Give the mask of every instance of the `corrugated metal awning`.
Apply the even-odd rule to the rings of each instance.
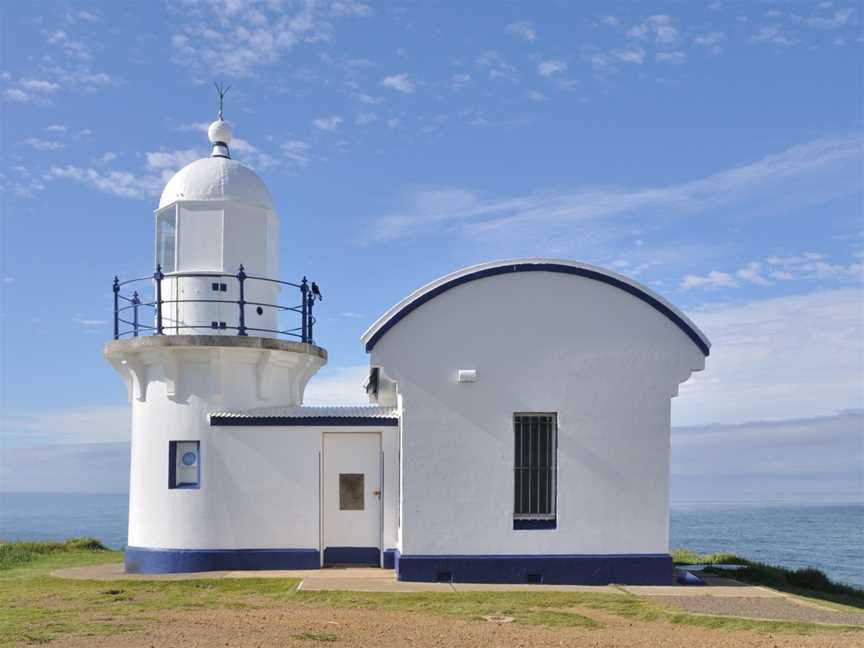
[[[288,407],[261,408],[246,410],[234,410],[214,412],[209,413],[210,426],[351,426],[374,427],[397,426],[399,421],[397,409],[375,406],[324,406],[320,407],[310,406],[292,406]]]

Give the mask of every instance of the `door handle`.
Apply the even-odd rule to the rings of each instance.
[[[380,497],[381,493],[381,491],[379,490],[373,490],[373,495],[379,497]]]

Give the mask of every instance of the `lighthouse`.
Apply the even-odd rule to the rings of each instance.
[[[208,413],[215,410],[301,405],[306,382],[326,363],[327,351],[313,343],[313,303],[321,295],[316,285],[303,279],[293,282],[278,280],[278,219],[270,192],[257,174],[231,156],[232,126],[220,115],[207,130],[213,152],[178,171],[165,186],[155,213],[155,256],[152,273],[142,279],[114,280],[114,339],[105,345],[104,355],[127,384],[132,408],[131,460],[127,570],[139,572],[142,564],[156,565],[159,571],[182,571],[189,555],[210,551],[239,551],[241,560],[255,560],[259,552],[292,546],[285,534],[245,523],[242,509],[256,499],[254,482],[242,474],[247,467],[226,440],[214,438],[208,424]],[[276,561],[277,566],[300,567],[309,564],[308,556],[288,552]],[[265,443],[255,451],[266,454],[274,445]]]
[[[669,550],[670,405],[682,383],[705,366],[711,343],[687,316],[660,295],[624,275],[571,259],[525,258],[494,261],[453,271],[413,291],[374,321],[361,338],[369,357],[368,406],[306,406],[302,400],[308,380],[327,362],[327,352],[315,343],[315,316],[322,291],[307,278],[278,279],[278,219],[272,197],[260,178],[231,155],[232,128],[220,115],[208,130],[212,154],[183,168],[167,183],[155,212],[155,259],[143,277],[113,280],[114,336],[103,353],[127,384],[132,412],[129,524],[125,571],[151,573],[255,569],[312,569],[345,564],[392,568],[399,581],[574,584],[671,584],[676,576]]]

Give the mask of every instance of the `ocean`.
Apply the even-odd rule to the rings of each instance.
[[[864,588],[864,504],[839,504],[833,505],[711,502],[677,502],[671,506],[671,546],[684,547],[700,552],[730,551],[752,559],[791,568],[816,567],[836,581]],[[93,536],[116,549],[125,546],[128,508],[127,494],[86,494],[0,493],[0,538],[42,540],[61,539],[74,536]]]

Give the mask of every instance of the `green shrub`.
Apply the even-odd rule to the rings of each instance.
[[[728,552],[717,552],[710,554],[699,554],[691,550],[682,548],[672,549],[671,555],[675,564],[680,565],[691,565],[696,564],[705,565],[724,564],[745,565],[749,563],[746,559],[741,557],[736,554]]]
[[[98,539],[84,537],[86,538],[73,538],[62,541],[0,541],[0,570],[7,569],[22,565],[31,561],[37,556],[42,555],[69,552],[96,551],[105,551],[110,550]]]

